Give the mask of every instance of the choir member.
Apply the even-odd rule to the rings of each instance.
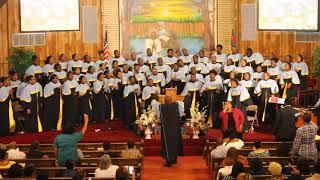
[[[102,73],[106,71],[107,67],[107,63],[102,63],[99,65],[99,69],[94,73],[98,73],[102,72]],[[116,62],[116,61],[115,60],[115,62]]]
[[[78,95],[79,99],[79,111],[81,119],[82,120],[85,122],[92,119],[92,109],[91,96],[91,92],[90,87],[88,84],[87,78],[83,75],[79,77],[79,83],[76,87],[75,91]]]
[[[188,74],[189,72],[189,67],[183,63],[183,60],[179,59],[178,58],[177,63],[179,67],[179,71],[180,70],[184,72],[184,74]]]
[[[277,61],[278,61],[278,59],[275,55],[274,53],[270,53],[269,58],[264,60],[262,64],[261,65],[263,69],[263,72],[268,72],[266,71],[270,68],[268,67],[271,67],[271,62],[273,59]]]
[[[275,117],[275,113],[274,112],[276,111],[275,106],[276,105],[268,103],[268,101],[271,96],[275,96],[278,94],[279,90],[279,89],[278,85],[276,81],[272,79],[270,79],[270,75],[268,72],[264,74],[264,79],[258,82],[256,86],[254,91],[257,95],[259,100],[259,115],[263,122],[267,121],[267,123],[272,123]]]
[[[68,71],[72,71],[74,72],[76,68],[79,68],[80,69],[80,73],[81,72],[83,65],[83,61],[82,61],[78,59],[78,55],[77,54],[73,54],[72,56],[72,60],[69,61],[67,67],[68,67]]]
[[[308,65],[304,62],[304,58],[303,58],[302,54],[298,54],[296,60],[297,61],[292,64],[292,69],[297,72],[298,75],[300,80],[300,85],[301,83],[300,88],[301,90],[305,90],[307,87],[306,88],[307,78],[309,74]]]
[[[283,62],[283,72],[281,72],[280,77],[281,92],[282,98],[286,99],[286,102],[290,103],[297,94],[298,88],[298,87],[300,84],[300,80],[298,75],[295,71],[291,70],[291,64],[285,62],[284,64]]]
[[[171,74],[171,78],[170,78],[171,80],[169,84],[169,87],[173,88],[177,88],[177,94],[181,94],[185,85],[186,81],[186,76],[184,71],[179,69],[179,67],[177,63],[176,62],[173,66],[173,70]]]
[[[109,67],[111,67],[114,61],[117,61],[118,62],[118,66],[121,67],[122,67],[125,61],[125,59],[120,55],[120,51],[119,50],[115,50],[114,53],[114,57],[110,60],[109,61]]]
[[[32,64],[25,72],[26,75],[29,76],[33,76],[31,75],[37,76],[35,77],[39,79],[43,72],[42,69],[39,64],[40,64],[40,62],[38,56],[34,55],[32,57]]]
[[[25,86],[29,84],[28,83],[27,75],[23,75],[21,84],[19,85],[16,92],[16,96],[17,100],[19,100],[21,96],[21,94]]]
[[[237,79],[239,80],[243,80],[244,77],[243,77],[246,72],[250,73],[248,74],[253,74],[253,72],[254,72],[252,67],[251,66],[247,66],[247,61],[244,59],[243,58],[240,62],[240,66],[235,69],[235,73],[237,74]]]
[[[15,130],[15,122],[13,112],[13,108],[11,100],[12,95],[13,91],[11,86],[10,85],[10,79],[5,77],[1,77],[0,80],[2,85],[0,88],[0,116],[1,122],[0,131],[0,135],[1,137],[10,135],[10,132],[14,132]]]
[[[232,79],[230,80],[231,84],[231,87],[228,93],[227,100],[228,101],[232,102],[233,107],[240,109],[243,113],[245,118],[244,127],[245,130],[248,130],[248,128],[247,113],[246,108],[247,106],[252,105],[252,101],[250,97],[250,95],[247,89],[246,88],[239,85],[238,80],[234,79]]]
[[[46,130],[50,130],[54,129],[57,130],[61,130],[62,126],[63,105],[61,92],[62,86],[57,75],[53,74],[49,76],[49,78],[50,82],[44,87],[44,95],[43,112],[44,129]]]
[[[209,60],[208,57],[205,56],[205,52],[202,50],[200,50],[199,53],[199,58],[198,56],[199,60],[199,63],[207,64]],[[193,57],[194,59],[194,56]]]
[[[93,81],[93,118],[94,122],[101,122],[105,121],[107,112],[106,113],[107,107],[107,100],[105,95],[106,89],[107,91],[109,90],[108,86],[105,86],[105,76],[102,72],[97,75],[97,79],[94,83]]]
[[[203,83],[204,83],[204,79],[202,74],[198,73],[197,72],[196,67],[191,67],[190,72],[190,74],[186,77],[186,81],[189,82],[191,78],[192,75],[195,75],[197,80]]]
[[[136,52],[132,52],[130,55],[130,59],[126,60],[125,63],[126,64],[128,65],[129,69],[129,70],[133,70],[134,65],[137,64],[137,56]]]
[[[139,71],[140,70],[140,66],[137,64],[135,64],[133,70],[133,74],[135,77],[141,89],[148,84],[147,83],[147,82],[145,74]]]
[[[60,54],[58,60],[58,64],[60,64],[60,65],[62,69],[62,70],[67,71],[68,70],[67,65],[68,67],[68,63],[65,58],[65,54]]]
[[[225,93],[228,94],[229,90],[231,87],[231,79],[235,79],[236,77],[235,73],[233,72],[232,71],[229,75],[229,78],[224,80],[223,82]]]
[[[81,70],[83,74],[86,74],[88,71],[88,69],[90,66],[93,67],[95,66],[95,64],[92,60],[90,56],[86,54],[85,56],[84,54],[83,61],[82,70]]]
[[[252,80],[250,75],[248,72],[244,74],[244,79],[239,82],[239,83],[241,86],[246,88],[251,96],[252,98],[254,94],[255,81]]]
[[[54,65],[55,72],[53,74],[57,75],[60,81],[60,83],[64,84],[62,83],[65,81],[66,77],[66,72],[64,71],[59,63],[58,63]]]
[[[256,52],[254,53],[252,49],[251,48],[247,48],[246,51],[246,56],[242,59],[245,59],[247,63],[247,65],[253,67],[251,68],[256,68],[257,65],[261,64],[264,60],[263,56],[260,53]]]
[[[222,107],[223,89],[223,85],[221,79],[217,79],[216,76],[217,76],[217,72],[213,70],[212,69],[209,73],[209,80],[205,82],[200,91],[202,95],[204,100],[204,104],[207,104],[207,118],[209,126],[210,127],[216,127],[216,128],[220,127],[220,124],[218,120],[218,113],[221,111]]]
[[[112,78],[112,73],[108,71],[105,71],[104,76],[105,74],[105,81],[104,79],[105,89],[106,107],[106,119],[113,120],[114,120],[115,114],[115,103],[113,102],[112,93],[114,89],[115,86],[114,85],[115,81],[113,77]]]
[[[69,71],[67,74],[67,79],[63,84],[62,94],[63,100],[63,121],[62,125],[63,127],[66,125],[71,123],[75,125],[79,122],[78,103],[77,92],[76,94],[75,90],[78,85],[78,81],[75,80],[73,72]]]
[[[218,73],[222,72],[221,71],[222,65],[219,63],[217,63],[217,59],[216,55],[212,54],[210,57],[210,62],[206,64],[207,73],[208,72],[212,70],[214,70]]]
[[[216,52],[215,56],[217,57],[217,62],[223,64],[221,65],[225,65],[227,60],[227,55],[222,53],[223,46],[220,44],[219,43],[216,47]]]
[[[178,58],[182,60],[185,65],[189,65],[191,63],[192,59],[192,55],[190,54],[189,53],[187,49],[185,48],[182,49],[182,55]]]
[[[101,63],[106,64],[108,63],[106,59],[105,60],[104,51],[103,50],[99,50],[98,53],[99,59],[95,61],[95,66],[94,64],[95,70],[96,71],[100,70],[99,69],[100,64],[103,64]]]
[[[90,86],[93,87],[93,83],[97,80],[97,73],[94,72],[94,66],[90,66],[89,65],[88,70],[85,76],[86,76],[87,79]],[[104,72],[99,72],[102,73]]]
[[[42,123],[40,118],[41,108],[42,89],[41,85],[37,82],[37,78],[34,76],[28,76],[28,84],[23,88],[20,99],[22,105],[25,109],[27,114],[25,122],[26,131],[29,132],[42,132]]]
[[[190,81],[186,84],[182,93],[180,94],[183,96],[185,96],[185,106],[187,111],[186,113],[186,117],[189,118],[191,117],[190,111],[193,110],[195,110],[195,108],[197,104],[200,100],[200,90],[202,86],[202,82],[198,80],[195,74],[191,74],[190,77]]]
[[[138,97],[140,94],[141,93],[140,86],[137,84],[134,76],[130,76],[132,77],[129,77],[129,85],[127,85],[124,89],[123,94],[125,101],[125,117],[126,123],[129,129],[133,129],[135,122],[135,121],[139,116],[139,104]]]
[[[12,101],[17,101],[17,99],[16,95],[17,89],[20,85],[22,83],[19,79],[19,76],[17,72],[12,71],[11,73],[10,71],[10,85],[12,89],[13,93],[12,91]]]
[[[163,91],[166,84],[166,81],[165,77],[162,73],[158,73],[157,69],[154,67],[152,70],[152,75],[149,76],[148,79],[152,79],[154,83],[155,86],[161,88],[162,92]]]
[[[256,70],[257,71],[252,74],[252,80],[255,80],[253,81],[258,82],[264,78],[264,74],[263,69],[261,65],[257,65]]]
[[[116,120],[123,119],[123,114],[124,116],[123,109],[123,91],[124,89],[122,72],[120,71],[114,72],[116,75],[113,81],[113,85],[111,93],[112,95],[112,101],[114,104],[114,119]]]
[[[165,77],[166,79],[166,83],[169,83],[171,79],[171,67],[169,65],[165,64],[164,63],[162,58],[160,56],[158,59],[157,65],[154,67],[157,69],[158,73],[162,73]]]
[[[77,81],[78,83],[81,75],[82,76],[81,72],[81,68],[80,67],[76,67],[72,69],[74,69],[73,73],[74,71],[74,75],[73,79]]]
[[[172,49],[168,49],[167,52],[167,56],[163,58],[163,62],[164,64],[171,65],[177,62],[177,58],[175,57],[174,56],[174,50]]]
[[[270,78],[276,81],[278,81],[280,77],[280,67],[278,65],[278,61],[276,59],[272,59],[271,61],[271,65],[268,69],[267,71],[270,75]]]
[[[233,65],[235,65],[237,67],[239,66],[239,62],[242,58],[242,55],[241,55],[236,47],[232,47],[232,53],[226,58],[230,59],[228,58],[232,59]]]
[[[142,99],[145,103],[145,109],[146,109],[150,106],[153,99],[154,99],[155,95],[160,93],[160,89],[158,87],[154,86],[153,80],[151,79],[148,80],[148,84],[147,86],[143,88],[142,95]]]
[[[129,66],[126,64],[124,64],[122,68],[123,83],[124,85],[128,84],[129,78],[131,76],[133,76],[133,72],[129,71]]]
[[[53,56],[48,56],[45,61],[45,65],[42,67],[42,71],[45,75],[45,76],[49,77],[49,75],[51,75],[54,71],[55,73],[54,65],[54,61]]]
[[[158,56],[152,52],[151,48],[147,48],[146,51],[146,56],[145,54],[142,58],[145,64],[146,63],[149,67],[151,69],[155,66],[157,62]]]
[[[146,77],[150,75],[151,75],[151,73],[150,69],[146,64],[145,66],[142,58],[138,58],[138,64],[140,67],[139,66],[139,71],[145,74]]]
[[[229,77],[230,72],[234,72],[236,68],[236,67],[233,62],[231,58],[228,58],[227,61],[227,63],[223,66],[221,74],[221,76],[225,79]]]

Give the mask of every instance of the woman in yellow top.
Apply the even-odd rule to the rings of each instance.
[[[0,169],[9,169],[12,165],[16,163],[16,162],[8,160],[8,158],[7,151],[3,149],[0,149]]]

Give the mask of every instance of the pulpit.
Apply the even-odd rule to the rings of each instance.
[[[172,101],[174,102],[179,101],[184,101],[184,96],[180,95],[177,95],[177,89],[175,88],[166,88],[165,91],[165,95],[159,95],[159,100],[161,104],[165,104],[165,96],[169,96],[172,97]]]

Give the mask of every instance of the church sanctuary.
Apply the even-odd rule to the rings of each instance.
[[[0,0],[0,179],[71,180],[251,180],[320,180],[320,4],[319,0]]]

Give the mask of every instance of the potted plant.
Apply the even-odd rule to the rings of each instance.
[[[314,66],[313,70],[314,68],[314,73],[317,77],[318,76],[320,75],[320,46],[317,46],[313,51]]]
[[[9,69],[11,71],[13,71],[18,72],[20,77],[21,77],[24,75],[25,71],[32,63],[32,56],[36,54],[31,50],[30,49],[18,48],[13,48],[11,55],[8,57]]]

